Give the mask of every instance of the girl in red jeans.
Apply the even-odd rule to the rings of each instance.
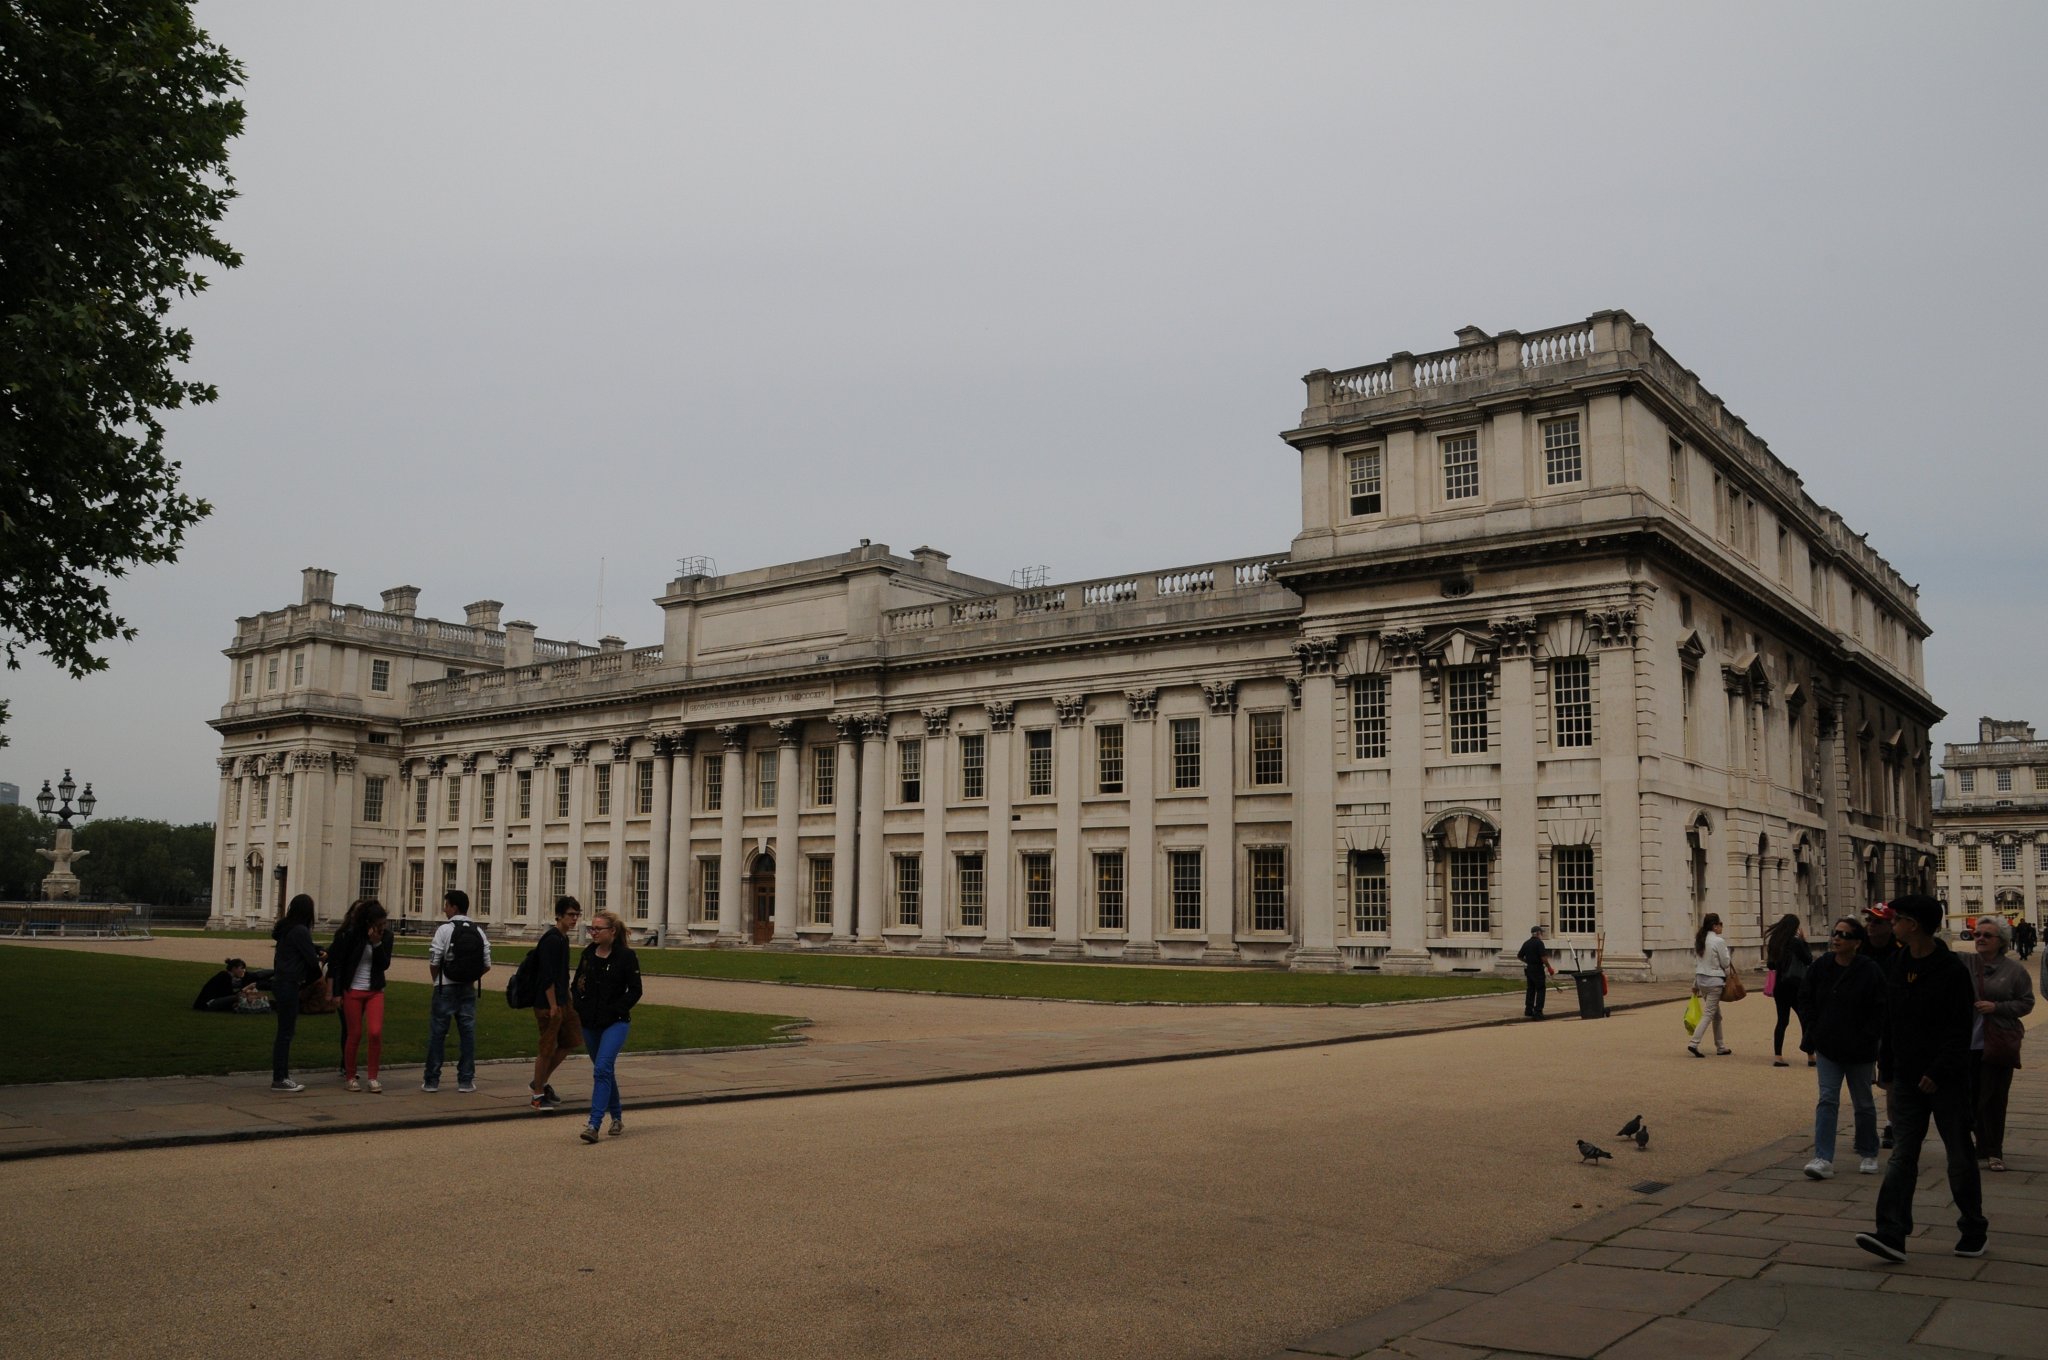
[[[366,1031],[368,1039],[368,1091],[381,1094],[380,1070],[386,972],[392,956],[393,940],[386,927],[388,914],[378,901],[363,898],[351,906],[328,951],[328,973],[333,990],[339,996],[345,1031],[346,1090],[355,1091],[364,1089],[357,1076],[359,1051]]]

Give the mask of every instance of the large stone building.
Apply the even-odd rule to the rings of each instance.
[[[218,922],[262,920],[302,888],[331,916],[356,895],[378,894],[404,916],[430,914],[444,884],[467,888],[482,916],[515,933],[536,928],[559,892],[615,907],[667,941],[1442,971],[1501,967],[1537,921],[1623,975],[1685,975],[1696,919],[1717,910],[1740,945],[1785,910],[1814,919],[1928,881],[1931,813],[1927,732],[1939,715],[1924,689],[1916,592],[1628,314],[1610,312],[1532,335],[1461,330],[1456,348],[1307,378],[1307,410],[1285,438],[1299,463],[1302,530],[1285,553],[1020,589],[955,571],[945,553],[871,545],[787,565],[669,582],[659,645],[549,643],[484,600],[459,624],[418,617],[413,587],[385,592],[383,610],[332,603],[333,574],[308,569],[300,603],[237,621],[222,713]]]
[[[1952,914],[1961,919],[1993,911],[2013,919],[2044,920],[2041,894],[2048,889],[2048,744],[2038,741],[2031,723],[1981,718],[1977,743],[1948,743],[1937,793],[1934,822],[1939,859],[1939,894]]]

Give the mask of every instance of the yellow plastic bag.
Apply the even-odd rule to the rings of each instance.
[[[1694,1033],[1700,1022],[1703,1012],[1701,999],[1696,993],[1690,999],[1684,1013],[1684,1025],[1688,1034]]]

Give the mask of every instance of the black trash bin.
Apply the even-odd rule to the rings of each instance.
[[[1603,975],[1600,969],[1573,971],[1570,975],[1575,979],[1580,1019],[1606,1018],[1608,1012],[1605,1004]]]

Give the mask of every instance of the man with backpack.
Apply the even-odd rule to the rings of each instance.
[[[432,937],[428,960],[434,983],[429,1034],[422,1090],[429,1093],[438,1092],[446,1035],[452,1019],[459,1032],[458,1091],[466,1094],[475,1092],[475,1020],[480,981],[491,966],[490,948],[484,931],[467,917],[468,894],[453,888],[445,894],[443,908],[446,919]]]
[[[555,904],[555,923],[537,942],[522,965],[538,1028],[538,1043],[530,1104],[532,1110],[544,1112],[558,1107],[560,1102],[548,1081],[567,1055],[583,1043],[577,1017],[570,1003],[570,940],[580,921],[581,908],[576,898],[564,895]]]

